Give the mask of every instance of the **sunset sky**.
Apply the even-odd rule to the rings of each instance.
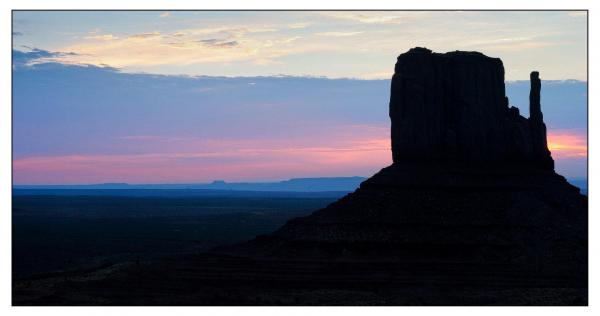
[[[526,116],[529,71],[539,70],[542,78],[542,108],[549,131],[549,144],[559,172],[570,178],[587,176],[587,41],[585,12],[353,12],[178,12],[29,12],[13,12],[13,167],[15,184],[99,183],[104,182],[150,183],[206,182],[219,179],[230,181],[260,181],[319,176],[369,176],[391,162],[388,109],[389,85],[396,56],[414,46],[424,46],[440,53],[453,50],[476,50],[503,59],[510,101]]]

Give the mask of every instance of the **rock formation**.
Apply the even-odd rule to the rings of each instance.
[[[460,262],[465,270],[474,269],[490,276],[498,272],[498,264],[509,271],[502,270],[503,275],[534,276],[550,275],[567,283],[577,279],[580,285],[587,272],[587,199],[561,176],[554,172],[552,159],[546,143],[546,129],[541,112],[540,97],[541,83],[537,72],[531,72],[530,119],[523,118],[516,107],[510,107],[505,93],[503,64],[500,59],[488,57],[478,52],[454,52],[439,54],[424,48],[414,48],[398,57],[391,85],[390,109],[393,164],[362,183],[359,189],[325,208],[305,217],[292,220],[276,232],[231,248],[230,253],[259,257],[394,260],[398,262],[428,262],[444,266],[450,262]]]
[[[490,165],[495,164],[527,164],[549,170],[553,169],[553,161],[546,147],[545,128],[541,114],[540,101],[540,82],[537,71],[531,74],[532,87],[530,99],[531,107],[531,118],[526,119],[519,115],[519,109],[509,106],[505,93],[503,64],[500,59],[488,57],[478,52],[454,52],[443,54],[434,53],[424,48],[415,48],[399,56],[396,65],[391,87],[390,109],[393,163],[428,162]]]

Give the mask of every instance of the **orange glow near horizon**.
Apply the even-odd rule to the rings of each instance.
[[[259,141],[232,140],[228,141],[206,141],[196,144],[188,141],[185,151],[171,150],[138,154],[76,155],[24,157],[13,161],[15,184],[66,184],[116,182],[139,183],[172,183],[207,182],[215,180],[238,181],[255,181],[280,180],[297,177],[360,176],[369,176],[391,163],[390,142],[387,129],[378,130],[374,128],[367,137],[356,137],[348,133],[339,134],[316,140],[302,139],[288,142],[267,140]],[[587,143],[586,134],[580,131],[568,130],[555,130],[548,133],[548,146],[555,160],[587,159]]]
[[[568,158],[587,158],[587,142],[586,135],[580,132],[574,132],[566,130],[558,130],[548,132],[548,147],[555,159]]]

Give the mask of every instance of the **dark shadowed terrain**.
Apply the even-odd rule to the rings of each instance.
[[[330,203],[343,196],[346,192],[262,192],[187,190],[15,190],[13,200],[13,275],[17,277],[67,269],[86,269],[139,259],[154,258],[167,255],[197,253],[211,248],[249,239],[259,234],[271,232],[291,218],[305,215]]]

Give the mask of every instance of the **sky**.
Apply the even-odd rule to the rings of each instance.
[[[587,14],[583,11],[527,11],[523,12],[455,11],[385,11],[381,12],[329,11],[290,12],[222,11],[191,12],[127,11],[15,11],[13,15],[13,39],[15,48],[35,47],[49,51],[75,53],[53,59],[65,63],[78,63],[116,67],[127,72],[143,72],[157,74],[228,76],[247,76],[280,75],[343,77],[370,79],[388,79],[391,75],[392,65],[398,54],[416,46],[424,46],[439,52],[455,50],[478,50],[490,56],[501,56],[505,64],[507,80],[527,79],[531,68],[542,70],[546,79],[586,79]]]
[[[357,12],[353,11],[287,12],[160,12],[104,12],[17,11],[13,13],[13,172],[15,184],[67,184],[117,182],[140,183],[167,183],[206,182],[214,180],[241,181],[264,181],[317,176],[369,176],[391,163],[388,110],[389,86],[396,56],[414,46],[425,46],[435,51],[476,50],[504,61],[509,102],[528,116],[529,71],[539,70],[543,79],[542,108],[548,129],[549,144],[559,172],[568,177],[585,178],[587,171],[587,17],[585,12]]]

